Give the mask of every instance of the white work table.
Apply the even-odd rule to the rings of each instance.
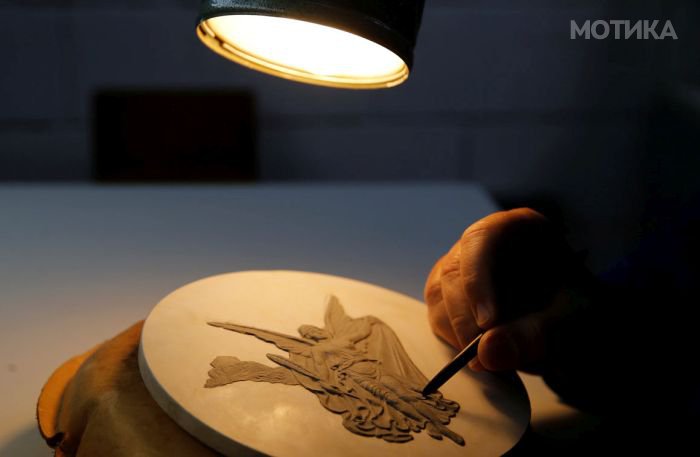
[[[497,209],[493,200],[480,187],[464,184],[379,185],[138,186],[0,185],[0,393],[0,456],[51,456],[36,430],[34,410],[39,391],[51,372],[63,361],[112,336],[146,315],[163,296],[188,282],[218,273],[258,269],[290,269],[320,272],[364,280],[422,299],[423,282],[434,261],[449,248],[469,224]],[[560,403],[538,377],[523,376],[533,404],[533,428],[536,433],[557,435],[557,421],[581,417],[581,413]]]

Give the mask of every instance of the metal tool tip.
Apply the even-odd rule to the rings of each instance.
[[[424,388],[421,393],[425,397],[435,392],[436,390],[434,383],[431,380]]]

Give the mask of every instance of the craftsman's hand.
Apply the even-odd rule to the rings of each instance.
[[[455,245],[433,267],[425,287],[425,300],[429,308],[429,320],[434,332],[457,349],[461,349],[481,331],[486,331],[479,345],[478,357],[468,364],[474,370],[494,370],[521,369],[539,372],[552,342],[550,337],[572,311],[573,306],[565,285],[572,256],[563,239],[542,215],[530,209],[521,208],[492,214],[470,226]]]

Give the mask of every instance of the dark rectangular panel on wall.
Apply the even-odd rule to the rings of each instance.
[[[257,178],[255,106],[252,94],[244,91],[218,90],[100,90],[94,97],[93,114],[93,152],[94,178],[99,181],[133,181],[140,182],[163,181],[249,181]]]

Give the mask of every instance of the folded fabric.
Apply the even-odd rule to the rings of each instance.
[[[89,456],[114,457],[135,457],[189,456],[208,457],[219,455],[191,436],[170,419],[151,397],[141,378],[138,367],[138,348],[143,322],[139,322],[117,336],[93,349],[66,362],[53,373],[42,390],[37,407],[37,415],[40,432],[50,447],[55,449],[56,457]]]

